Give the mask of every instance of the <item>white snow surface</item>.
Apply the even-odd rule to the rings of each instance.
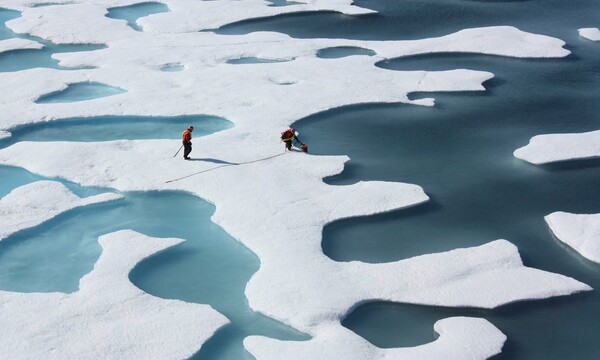
[[[558,239],[568,245],[586,258],[600,264],[600,214],[575,214],[564,212],[555,212],[546,216],[545,219],[550,228]]]
[[[65,186],[59,182],[53,181],[38,181],[20,187],[15,189],[5,196],[0,199],[0,241],[18,231],[36,226],[66,211],[79,207],[121,199],[123,196],[112,193],[106,193],[85,198],[81,198],[74,194]]]
[[[0,54],[11,51],[29,49],[40,49],[44,47],[44,45],[36,41],[18,38],[14,38],[10,39],[0,40]]]
[[[578,30],[580,36],[593,41],[600,41],[600,29],[598,28],[583,28]]]
[[[315,156],[297,152],[285,153],[277,135],[293,122],[312,114],[351,104],[400,102],[433,106],[434,99],[409,100],[411,92],[484,91],[483,83],[494,76],[489,72],[460,69],[445,71],[391,71],[374,66],[379,60],[419,54],[465,52],[529,58],[563,57],[569,54],[561,40],[504,26],[464,30],[438,38],[401,41],[363,41],[340,39],[296,39],[269,31],[236,36],[199,31],[241,20],[294,11],[336,11],[350,15],[372,12],[353,5],[350,0],[315,0],[292,6],[270,7],[267,1],[213,1],[163,0],[172,11],[138,19],[145,32],[134,31],[123,21],[106,18],[108,7],[132,4],[139,1],[106,0],[33,8],[31,0],[5,0],[3,6],[23,11],[22,16],[6,23],[15,32],[26,32],[54,42],[103,43],[109,47],[97,51],[55,54],[61,65],[79,68],[71,71],[38,68],[0,75],[0,131],[58,119],[112,115],[162,116],[204,114],[223,117],[234,123],[233,128],[194,140],[193,162],[172,158],[180,144],[178,140],[128,140],[101,142],[20,142],[0,151],[0,164],[15,165],[46,176],[65,178],[86,186],[109,187],[123,191],[183,190],[216,204],[213,220],[260,257],[261,267],[247,285],[246,294],[252,308],[311,334],[311,341],[297,343],[251,337],[244,344],[259,357],[272,358],[276,353],[262,347],[264,343],[293,358],[298,345],[308,358],[322,350],[362,360],[364,354],[395,356],[395,350],[378,350],[342,327],[339,320],[359,304],[373,299],[446,306],[494,307],[521,300],[542,298],[589,290],[588,286],[573,279],[523,266],[516,247],[503,239],[478,247],[416,257],[386,264],[338,263],[325,256],[320,248],[323,225],[339,219],[380,213],[417,205],[429,199],[421,187],[412,184],[372,181],[343,186],[326,185],[322,178],[342,173],[347,156]],[[62,332],[61,323],[73,323],[78,335],[74,342],[55,345],[40,332],[35,338],[26,328],[8,332],[14,344],[3,348],[7,358],[24,350],[25,338],[39,340],[39,349],[91,350],[80,357],[146,357],[151,352],[137,347],[139,339],[155,338],[173,358],[189,356],[225,321],[206,307],[149,297],[122,280],[132,265],[120,270],[121,282],[108,281],[100,286],[85,286],[97,271],[83,278],[80,292],[73,294],[10,294],[12,307],[0,314],[0,321],[9,323],[16,313],[21,324],[43,307],[48,328]],[[414,349],[397,349],[407,357],[436,358],[447,353],[447,358],[485,358],[499,351],[505,337],[485,320],[454,318],[440,321],[436,327],[441,339]],[[118,95],[67,104],[36,104],[33,100],[77,82],[98,82],[128,90]],[[115,335],[98,340],[78,327],[85,322],[108,332],[112,322],[130,321],[146,325],[146,321],[163,325],[152,338],[151,329],[136,336]],[[183,306],[195,323],[182,322],[181,331],[198,332],[193,345],[168,326],[183,321],[176,316],[146,320],[148,308]],[[315,56],[321,48],[351,46],[372,49],[377,55],[324,59]],[[152,253],[136,241],[130,249],[120,242],[107,255],[107,242],[98,266],[106,258],[134,256],[136,262]],[[246,57],[288,60],[279,63],[235,65],[226,61]],[[112,309],[130,305],[132,316],[112,317]],[[186,68],[179,72],[160,72],[161,65],[179,63]],[[120,287],[126,285],[132,300],[120,298]],[[119,345],[131,351],[127,356],[114,355]],[[119,233],[116,237],[144,238],[130,233]],[[241,165],[215,164],[210,158]],[[345,350],[360,349],[355,355]]]
[[[9,138],[13,135],[9,132],[5,131],[0,131],[0,140]]]
[[[587,159],[600,157],[600,130],[591,132],[581,133],[555,134],[547,134],[535,136],[530,140],[529,144],[514,151],[514,156],[521,159],[537,165],[542,164],[561,161]]]
[[[103,251],[92,272],[81,278],[78,291],[70,294],[58,293],[19,293],[0,291],[0,305],[3,311],[0,317],[1,359],[177,359],[188,358],[199,350],[202,344],[218,329],[229,322],[226,318],[207,305],[186,303],[181,301],[160,299],[145,293],[129,282],[128,275],[132,268],[143,259],[182,242],[184,240],[172,238],[152,238],[129,230],[125,230],[102,236],[99,240]]]
[[[433,342],[419,346],[406,348],[384,349],[378,348],[344,327],[334,326],[322,330],[323,335],[312,340],[299,342],[283,341],[262,337],[252,336],[245,339],[244,343],[246,348],[258,359],[286,359],[291,360],[318,359],[400,359],[413,360],[429,359],[433,360],[456,359],[486,359],[501,352],[506,336],[485,319],[461,317],[454,317],[440,320],[435,323],[434,329],[440,336]]]

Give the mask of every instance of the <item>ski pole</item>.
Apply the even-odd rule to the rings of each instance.
[[[175,154],[173,157],[177,156],[177,155],[183,147],[183,143],[182,145],[179,149]]]

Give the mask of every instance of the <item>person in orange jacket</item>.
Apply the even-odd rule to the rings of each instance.
[[[192,137],[192,133],[194,128],[193,126],[189,126],[186,130],[183,131],[182,136],[182,140],[184,148],[184,151],[183,156],[185,160],[190,160],[189,154],[191,153],[192,149],[192,143],[191,141]]]

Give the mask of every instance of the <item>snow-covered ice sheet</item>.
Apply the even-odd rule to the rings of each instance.
[[[198,351],[205,340],[221,327],[228,323],[227,319],[207,305],[186,303],[181,301],[160,299],[142,292],[129,281],[128,276],[132,268],[143,259],[180,243],[180,239],[169,238],[165,239],[153,238],[127,230],[104,235],[99,240],[103,250],[92,272],[81,278],[78,291],[70,294],[58,293],[19,293],[0,291],[0,305],[2,312],[0,319],[0,336],[2,343],[0,350],[0,359],[30,359],[34,358],[55,359],[180,359],[189,357]]]
[[[598,28],[583,28],[578,30],[579,34],[583,37],[589,40],[596,41],[600,41],[600,29]]]
[[[244,342],[245,347],[258,359],[287,359],[291,360],[316,359],[412,359],[416,360],[427,359],[435,360],[450,359],[486,359],[500,352],[506,339],[505,335],[485,319],[461,317],[454,317],[440,320],[435,323],[434,330],[440,336],[434,342],[410,348],[382,349],[371,344],[346,328],[337,326],[322,329],[322,335],[310,341],[297,342],[276,340],[263,337],[254,336],[246,338]]]
[[[8,39],[0,41],[0,54],[11,51],[29,49],[40,49],[44,47],[44,45],[36,41],[18,38],[11,38],[13,39]]]
[[[556,134],[548,134],[535,136],[530,140],[529,144],[514,151],[514,156],[521,159],[537,165],[542,164],[560,161],[587,159],[600,157],[600,130],[584,133]]]
[[[545,217],[547,224],[558,239],[568,245],[586,258],[600,264],[600,214],[575,214],[564,212],[555,212]]]
[[[75,208],[105,202],[118,200],[123,196],[112,193],[106,193],[85,198],[80,198],[59,182],[53,181],[38,181],[20,187],[12,191],[4,197],[0,199],[0,241],[18,231],[36,226],[62,213]]]
[[[352,104],[400,102],[432,106],[433,99],[409,100],[411,92],[484,91],[483,83],[494,76],[490,72],[461,69],[446,71],[391,71],[374,66],[379,61],[408,55],[465,52],[529,58],[563,57],[569,54],[561,40],[504,26],[464,30],[438,38],[404,41],[363,41],[339,39],[295,39],[283,34],[264,32],[235,36],[196,31],[237,21],[292,11],[332,10],[347,14],[369,13],[347,0],[307,0],[298,5],[271,8],[268,1],[209,1],[163,0],[172,11],[138,19],[144,30],[137,33],[123,22],[105,17],[107,7],[130,5],[137,1],[104,0],[39,8],[28,8],[32,1],[6,0],[5,6],[23,11],[23,16],[8,22],[7,27],[60,43],[103,43],[109,48],[88,52],[54,54],[63,66],[82,68],[77,70],[35,69],[0,75],[0,129],[8,131],[18,126],[67,118],[118,115],[166,116],[204,113],[232,120],[234,128],[194,140],[193,162],[174,159],[172,154],[181,146],[179,141],[151,140],[96,142],[20,142],[0,151],[0,164],[16,165],[46,176],[59,176],[86,186],[110,187],[123,191],[184,190],[216,204],[213,220],[259,256],[262,265],[247,285],[246,294],[252,308],[309,333],[314,338],[304,343],[285,343],[254,337],[245,341],[249,349],[261,357],[275,356],[262,346],[267,343],[292,358],[292,346],[305,347],[304,359],[321,350],[361,359],[363,354],[433,358],[446,354],[457,359],[468,353],[479,359],[498,352],[505,337],[485,320],[458,318],[441,320],[436,327],[441,339],[415,349],[378,350],[340,325],[340,319],[360,303],[373,299],[448,306],[494,307],[519,300],[542,298],[589,290],[588,286],[575,280],[523,266],[516,248],[503,239],[478,247],[419,257],[386,264],[338,263],[325,256],[320,248],[323,225],[339,219],[380,213],[417,205],[429,200],[422,188],[412,184],[372,181],[343,186],[326,185],[322,179],[342,172],[347,156],[314,156],[297,152],[285,153],[277,135],[297,119],[330,109]],[[77,82],[98,82],[125,89],[128,93],[69,104],[35,104],[33,100]],[[70,295],[12,294],[23,307],[2,314],[30,314],[39,303],[75,301],[68,306],[120,290],[106,287],[88,288],[84,277],[80,292]],[[374,50],[375,56],[350,56],[338,59],[320,59],[316,55],[321,48],[351,46]],[[202,334],[193,345],[197,347],[224,322],[213,311],[203,312],[207,320],[188,325]],[[96,340],[82,334],[77,342],[93,350],[98,357],[110,357],[114,348],[99,348]],[[191,346],[167,341],[174,332],[166,326],[157,336],[170,351],[177,345],[188,357]],[[269,64],[235,65],[226,61],[247,57],[288,60]],[[95,307],[81,309],[82,317],[107,327],[114,318],[101,318]],[[65,305],[48,314],[48,322],[74,321]],[[145,297],[134,297],[141,312],[156,303],[174,304]],[[177,63],[185,68],[179,72],[160,72],[162,65]],[[136,346],[137,337],[120,336],[116,344]],[[15,331],[10,340],[32,338],[30,333]],[[135,314],[136,324],[145,320],[146,314]],[[240,164],[223,166],[203,159]],[[130,248],[114,248],[114,252],[132,253]],[[207,308],[186,303],[186,310]],[[347,348],[362,351],[354,355],[345,352]],[[484,334],[486,341],[481,345],[475,340]],[[8,347],[7,354],[22,348]]]

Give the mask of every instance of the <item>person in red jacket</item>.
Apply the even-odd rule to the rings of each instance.
[[[289,128],[289,129],[281,133],[281,139],[285,144],[287,150],[291,152],[292,145],[292,141],[294,140],[299,143],[301,144],[301,148],[303,152],[307,152],[307,145],[301,142],[298,138],[295,129],[291,128]]]
[[[190,160],[189,154],[191,153],[192,149],[192,143],[191,141],[192,137],[192,133],[194,128],[193,126],[189,126],[186,130],[183,131],[182,136],[182,140],[184,148],[184,151],[183,156],[185,160]]]

